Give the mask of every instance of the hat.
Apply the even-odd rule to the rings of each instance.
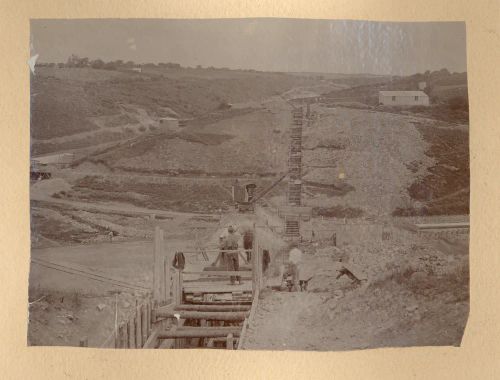
[[[225,236],[221,234],[219,237],[219,239],[223,239],[224,237]]]

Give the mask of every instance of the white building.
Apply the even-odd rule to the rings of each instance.
[[[379,105],[398,106],[429,106],[429,96],[422,91],[379,91]]]

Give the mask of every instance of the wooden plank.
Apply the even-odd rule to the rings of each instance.
[[[242,321],[248,316],[249,312],[210,312],[188,311],[178,311],[174,312],[157,312],[158,317],[171,318],[177,318],[174,314],[178,314],[180,319],[201,319],[212,320],[235,321]]]
[[[196,311],[249,311],[252,307],[249,305],[201,305],[185,304],[180,305],[176,305],[173,310]]]

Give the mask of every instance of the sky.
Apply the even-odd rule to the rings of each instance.
[[[356,74],[363,73],[377,74],[404,75],[445,68],[452,72],[466,72],[466,39],[465,22],[421,22],[395,23],[387,22],[262,18],[258,19],[210,19],[190,20],[127,19],[31,20],[31,55],[39,54],[39,62],[65,62],[71,54],[92,59],[133,61],[139,63],[172,62],[191,67],[199,65],[268,71],[334,73]]]

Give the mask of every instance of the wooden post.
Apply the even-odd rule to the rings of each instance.
[[[258,262],[257,257],[257,232],[255,223],[254,223],[253,227],[253,231],[252,252],[251,260],[252,266],[252,290],[253,294],[255,294],[258,287],[257,284],[258,279],[257,274],[258,270],[257,269]]]
[[[141,314],[139,306],[137,304],[137,299],[136,301],[136,315],[135,319],[136,339],[136,348],[141,348],[142,346],[142,327]]]
[[[152,328],[151,323],[151,313],[152,309],[151,300],[149,297],[146,305],[147,309],[146,316],[148,317],[146,318],[147,322],[147,337],[148,335],[148,338],[151,333]]]
[[[127,324],[128,339],[129,337],[128,347],[131,348],[136,348],[135,339],[136,334],[135,333],[135,323],[134,318],[130,318]]]
[[[203,319],[201,319],[200,322],[200,327],[206,327],[207,325],[207,320]],[[199,341],[199,347],[203,347],[204,346],[205,340],[204,338],[200,338]]]
[[[179,305],[182,304],[182,298],[183,288],[182,273],[179,269],[175,271],[174,282],[174,301],[175,305]]]
[[[232,333],[230,333],[227,335],[226,344],[226,349],[231,350],[235,349],[234,348],[234,338]]]
[[[164,271],[163,265],[165,256],[164,251],[164,234],[162,229],[158,226],[155,227],[154,252],[153,277],[153,295],[154,299],[160,303],[166,302],[166,298],[168,297],[170,285],[168,281],[165,284]]]
[[[148,336],[147,331],[147,309],[145,304],[142,304],[140,308],[141,314],[141,320],[142,344],[144,344],[147,340]]]

